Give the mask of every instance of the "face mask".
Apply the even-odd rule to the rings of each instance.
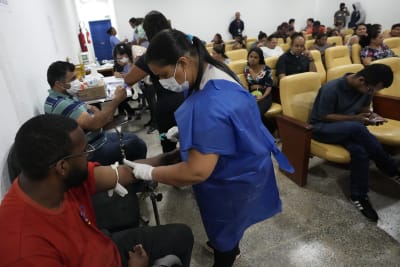
[[[117,61],[121,62],[120,63],[124,64],[128,63],[129,59],[128,57],[123,57]]]
[[[175,76],[178,62],[175,67],[174,74],[172,77],[165,79],[160,79],[159,81],[163,88],[170,91],[179,93],[189,89],[189,83],[186,79],[186,73],[184,70],[185,76],[185,81],[181,84],[180,84],[176,81]]]
[[[76,95],[77,93],[81,88],[81,84],[79,80],[76,79],[70,83],[71,87],[67,89],[66,90],[68,94],[72,95]]]

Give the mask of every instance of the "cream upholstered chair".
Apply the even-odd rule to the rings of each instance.
[[[308,50],[314,45],[315,41],[316,40],[306,40],[305,44],[305,48]]]
[[[384,117],[400,121],[400,58],[393,57],[387,58],[373,61],[371,64],[381,63],[390,66],[394,74],[394,78],[393,82],[391,86],[382,90],[375,94],[373,103],[374,109],[376,112]]]
[[[332,68],[327,71],[327,81],[329,81],[342,77],[344,74],[349,73],[355,73],[363,69],[365,67],[361,64],[348,64],[350,65],[345,65],[339,66]]]
[[[360,45],[356,43],[357,44],[353,44],[351,50],[351,58],[353,63],[356,64],[362,64],[360,54],[361,50],[361,46]]]
[[[249,50],[252,44],[258,41],[258,39],[256,38],[247,38],[246,41],[246,46],[247,50]]]
[[[344,65],[352,64],[348,47],[346,46],[334,46],[336,47],[331,47],[325,50],[325,65],[327,70],[328,70],[333,67]]]
[[[233,61],[242,60],[246,60],[247,62],[247,50],[245,49],[234,49],[236,50],[227,51],[226,54],[232,62]]]
[[[381,113],[379,108],[374,107],[374,111],[385,118],[388,121],[382,125],[378,126],[368,126],[369,131],[383,144],[393,146],[400,146],[400,120],[394,120],[390,117],[391,116],[387,117],[385,112]],[[347,73],[355,73],[363,69],[363,65],[359,64],[352,64],[350,65],[345,65],[336,67],[328,70],[328,75],[327,81],[333,80],[341,77]],[[398,60],[397,63],[398,63],[397,67],[400,72],[400,58],[392,58]],[[397,102],[397,107],[394,108],[400,111],[400,102]],[[373,105],[376,106],[375,102],[379,100],[374,96]],[[396,86],[396,83],[400,82],[400,81],[394,81],[394,86]],[[397,112],[393,112],[397,114],[395,115],[400,114]],[[399,90],[398,86],[396,90]],[[390,109],[389,111],[393,113]],[[383,90],[389,90],[385,89]]]
[[[271,68],[271,73],[273,81],[273,85],[276,86],[278,80],[276,76],[276,65],[279,58],[279,56],[274,56],[272,57],[264,58],[265,62],[265,64]]]
[[[322,60],[320,52],[317,50],[310,50],[310,52],[314,61],[314,64],[316,68],[317,73],[319,74],[321,79],[321,83],[324,84],[326,81],[326,71],[323,63]]]
[[[345,29],[343,29],[339,32],[341,32],[341,34],[346,36],[347,35],[352,35],[354,31],[353,29],[347,28]]]
[[[229,68],[236,74],[242,74],[244,73],[244,69],[247,64],[247,60],[239,60],[235,61],[231,61],[228,65]]]
[[[387,45],[397,56],[400,56],[400,37],[390,37],[392,38],[388,38],[384,39],[383,43]]]
[[[339,163],[350,163],[350,155],[348,151],[341,146],[317,142],[311,138],[312,132],[312,125],[308,124],[308,119],[316,96],[321,86],[321,79],[319,74],[314,72],[307,72],[305,73],[297,74],[284,77],[280,82],[280,87],[281,103],[283,111],[283,115],[277,115],[277,119],[282,145],[282,150],[285,154],[296,171],[292,174],[284,172],[287,176],[300,186],[304,186],[307,180],[309,157],[312,155],[331,161]]]
[[[332,36],[327,38],[327,42],[328,44],[332,44],[332,45],[334,44],[338,46],[344,45],[343,44],[343,40],[341,36]]]
[[[237,74],[237,75],[241,82],[243,87],[248,90],[248,86],[244,73],[242,72],[243,73]]]
[[[279,44],[279,45],[282,49],[285,53],[286,52],[288,51],[290,47],[290,43],[286,42],[288,43],[283,43]]]

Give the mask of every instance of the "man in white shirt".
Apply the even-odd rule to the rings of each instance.
[[[278,39],[276,35],[272,34],[273,35],[268,36],[266,46],[260,47],[262,49],[264,57],[265,58],[282,55],[284,52],[280,46],[278,46]]]

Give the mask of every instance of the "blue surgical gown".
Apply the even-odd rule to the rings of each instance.
[[[278,161],[280,161],[279,151],[275,146],[273,138],[263,125],[254,96],[250,94],[237,83],[224,79],[212,79],[207,81],[203,89],[196,92],[187,98],[174,114],[179,130],[181,155],[183,161],[187,161],[189,149],[194,149],[204,154],[214,153],[219,155],[219,159],[210,177],[203,182],[193,186],[195,196],[208,237],[212,245],[219,251],[227,251],[233,249],[238,243],[249,226],[272,216],[281,211],[281,203],[271,160],[271,152],[278,155]]]

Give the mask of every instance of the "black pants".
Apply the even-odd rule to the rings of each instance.
[[[189,267],[193,244],[193,235],[191,230],[188,226],[181,224],[169,224],[167,225],[148,227],[142,227],[130,229],[112,234],[111,237],[116,244],[119,250],[123,267],[127,267],[128,260],[129,258],[128,253],[136,244],[142,244],[149,258],[149,262],[150,266],[157,259],[170,254],[175,255],[181,259],[184,267]]]
[[[150,113],[150,121],[149,125],[150,125],[156,128],[157,125],[156,120],[156,93],[155,89],[153,85],[145,85],[145,87],[143,91],[145,97],[148,104],[148,106]]]
[[[235,260],[237,255],[240,254],[239,245],[238,243],[232,250],[230,250],[225,252],[221,252],[214,249],[214,263],[213,267],[231,267],[233,264]]]
[[[174,113],[184,100],[183,93],[158,93],[157,98],[157,107],[156,111],[158,128],[160,134],[165,133],[172,127],[177,125],[175,120]],[[162,140],[161,143],[163,152],[170,152],[176,148],[176,142],[172,142],[168,140]],[[164,88],[160,90],[165,90]]]

